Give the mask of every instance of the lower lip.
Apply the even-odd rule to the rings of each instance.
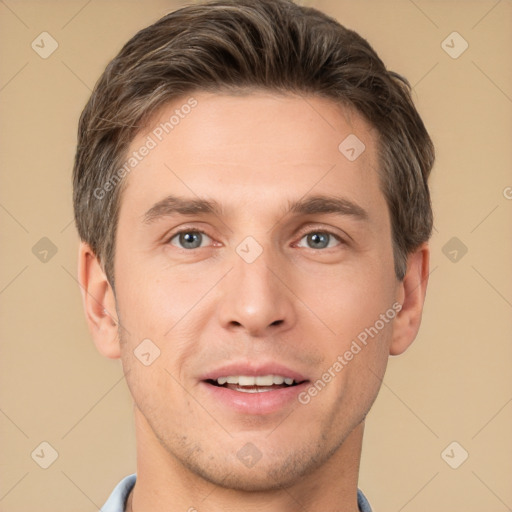
[[[203,381],[200,384],[211,397],[215,400],[235,411],[241,413],[256,415],[262,415],[271,414],[280,410],[294,402],[298,402],[297,397],[308,385],[308,381],[294,386],[268,391],[252,393],[242,392],[223,387],[213,385]]]

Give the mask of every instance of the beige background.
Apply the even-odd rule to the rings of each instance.
[[[321,8],[366,37],[390,68],[406,75],[414,86],[415,99],[436,144],[438,157],[431,182],[437,227],[432,242],[432,272],[421,334],[405,355],[392,359],[379,397],[368,419],[360,482],[376,512],[503,512],[512,509],[512,285],[512,158],[512,4],[511,0],[449,1],[359,1],[305,0],[301,3]],[[0,210],[2,261],[0,272],[1,329],[0,462],[0,511],[96,512],[120,479],[135,470],[135,448],[130,397],[118,362],[102,358],[94,348],[83,317],[76,277],[77,236],[72,222],[71,173],[78,116],[103,68],[132,34],[182,3],[171,1],[26,1],[0,0],[0,153],[1,177]],[[60,46],[48,59],[42,59],[30,46],[42,31],[48,31]],[[45,440],[58,452],[58,459],[47,469],[42,469],[30,455]],[[455,30],[470,44],[458,59],[451,58],[440,45]],[[443,254],[443,247],[454,236],[469,249],[456,263]],[[44,263],[31,250],[45,236],[58,248]],[[470,456],[457,470],[444,462],[459,463],[463,448]],[[442,452],[453,440],[460,444],[443,459]]]

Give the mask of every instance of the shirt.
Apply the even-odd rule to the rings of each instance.
[[[117,485],[99,512],[125,512],[125,506],[127,498],[136,481],[136,474],[131,474],[122,479]],[[360,512],[372,512],[370,505],[363,493],[358,489],[357,499],[358,497],[358,507]]]

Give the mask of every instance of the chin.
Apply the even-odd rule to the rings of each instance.
[[[191,460],[182,462],[190,471],[212,484],[227,489],[245,492],[269,492],[294,486],[311,473],[328,458],[328,453],[321,457],[316,457],[311,453],[307,453],[302,450],[296,450],[286,457],[275,457],[271,460],[264,454],[252,467],[248,467],[236,457],[219,463],[211,460]]]
[[[243,492],[264,492],[266,493],[290,487],[296,484],[298,479],[297,475],[287,474],[274,470],[267,472],[263,469],[256,470],[255,468],[249,469],[244,468],[241,472],[239,465],[237,465],[228,469],[211,472],[202,468],[196,471],[203,479],[221,488]],[[274,473],[280,473],[277,479]]]

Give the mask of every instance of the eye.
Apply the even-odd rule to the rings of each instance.
[[[308,244],[308,248],[315,249],[323,249],[335,247],[341,243],[341,240],[338,236],[326,231],[311,231],[302,237],[301,241],[305,239],[307,244]],[[298,247],[304,247],[299,241]]]
[[[198,230],[185,229],[174,234],[169,240],[169,244],[185,249],[196,249],[201,247],[203,241],[212,241],[210,237],[203,232]]]

